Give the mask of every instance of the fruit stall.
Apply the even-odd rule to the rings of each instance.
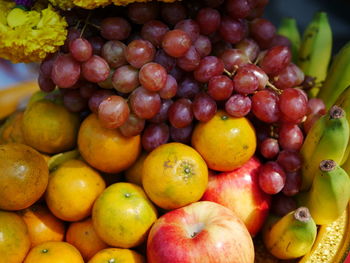
[[[0,0],[0,263],[228,263],[335,263],[350,262],[347,258],[350,247],[350,176],[350,48],[349,23],[344,19],[349,3],[335,0],[331,7],[327,1],[226,0],[155,0]]]

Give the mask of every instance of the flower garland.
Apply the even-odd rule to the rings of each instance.
[[[7,59],[15,63],[22,62],[37,62],[42,60],[50,53],[55,53],[62,44],[63,46],[67,33],[66,29],[67,25],[65,19],[58,14],[51,5],[43,9],[40,3],[34,5],[30,10],[24,10],[29,8],[34,3],[30,0],[16,0],[16,3],[6,0],[0,1],[0,57]]]

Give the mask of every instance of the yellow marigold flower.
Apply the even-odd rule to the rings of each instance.
[[[73,0],[74,5],[87,9],[93,9],[98,7],[102,7],[113,3],[114,4],[120,6],[124,6],[134,2],[148,2],[153,0]],[[157,1],[166,2],[174,2],[177,0],[159,0]],[[57,0],[55,1],[59,1],[61,0]],[[49,0],[51,1],[53,0]]]
[[[54,6],[59,8],[63,10],[67,10],[72,8],[73,7],[74,7],[73,1],[71,0],[49,0],[50,3]]]
[[[122,6],[135,2],[149,2],[153,0],[112,0],[112,2],[116,5],[120,6],[124,5]],[[159,0],[157,1],[164,2],[168,3],[170,2],[174,2],[178,0]]]
[[[94,8],[106,6],[112,3],[112,1],[110,0],[73,0],[73,3],[77,6],[87,9],[94,9]]]
[[[15,63],[22,62],[38,62],[45,58],[48,53],[56,52],[61,45],[63,45],[66,38],[67,32],[66,28],[67,24],[64,18],[60,17],[58,13],[50,6],[40,11],[26,11],[16,8],[11,10],[11,5],[0,5],[0,57],[7,59]]]

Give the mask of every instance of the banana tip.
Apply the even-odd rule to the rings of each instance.
[[[310,221],[311,217],[311,215],[308,208],[306,207],[301,207],[297,209],[296,209],[294,213],[294,215],[295,219],[299,221],[303,222],[307,223],[306,222]]]
[[[340,107],[336,105],[335,105],[333,106],[332,106],[329,112],[329,115],[331,119],[337,119],[341,118],[345,116],[345,111]]]
[[[336,163],[335,161],[331,160],[324,160],[320,163],[319,167],[322,172],[329,172],[335,169],[337,164]]]

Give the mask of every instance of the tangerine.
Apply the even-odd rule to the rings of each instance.
[[[256,148],[256,135],[253,127],[249,120],[243,117],[239,118],[232,117],[223,111],[218,111],[212,119],[205,123],[201,122],[195,128],[192,137],[192,145],[201,155],[206,162],[209,168],[218,171],[231,171],[241,166],[249,160],[254,155]]]
[[[88,263],[111,263],[115,262],[115,263],[119,262],[134,263],[144,263],[146,262],[143,256],[134,251],[129,249],[112,248],[108,248],[100,251],[96,254],[95,255]]]
[[[48,183],[48,166],[43,156],[31,147],[22,144],[12,143],[1,145],[0,146],[0,209],[9,210],[19,210],[27,208],[37,201],[44,193]]]
[[[91,113],[82,123],[79,131],[78,140],[78,147],[83,158],[93,167],[101,171],[108,173],[117,173],[126,169],[132,165],[135,162],[139,155],[141,150],[140,136],[129,137],[125,137],[116,129],[109,129],[102,127],[96,115]]]
[[[175,209],[199,200],[205,191],[208,183],[208,169],[205,162],[198,152],[189,146],[181,143],[168,143],[160,146],[151,152],[147,157],[143,164],[142,181],[145,192],[154,203],[160,207],[166,209]]]
[[[9,116],[6,120],[4,124],[0,127],[0,144],[11,143],[25,143],[23,136],[22,129],[22,121],[24,113],[23,111],[17,111]]]
[[[25,110],[22,122],[22,132],[26,143],[39,151],[51,154],[58,153],[72,149],[76,144],[77,135],[80,123],[78,115],[70,112],[62,105],[61,105],[49,100],[43,99],[44,100],[35,101]]]
[[[85,263],[79,251],[75,247],[70,244],[66,242],[58,241],[49,241],[44,243],[43,243],[34,247],[30,250],[23,263],[81,263]]]
[[[29,235],[31,242],[31,247],[38,245],[47,241],[63,241],[65,234],[65,226],[63,222],[53,215],[47,207],[41,204],[36,204],[26,209],[21,211],[20,214],[25,222],[27,226]]]
[[[20,216],[13,212],[0,211],[0,259],[0,263],[18,263],[22,262],[30,248],[30,240],[26,224]]]
[[[108,245],[100,239],[93,227],[92,220],[90,217],[82,221],[76,222],[71,223],[68,228],[66,235],[66,241],[76,247],[80,252],[86,262],[91,258],[98,252],[103,249],[108,247]]]
[[[109,245],[114,247],[129,248],[139,245],[147,238],[148,231],[157,218],[157,211],[140,186],[129,183],[121,183],[123,182],[113,184],[105,189],[105,190],[97,199],[93,207],[92,217],[94,228],[101,239]]]
[[[144,160],[145,160],[148,154],[145,152],[143,152],[132,166],[128,168],[125,172],[125,177],[126,181],[142,186],[142,172]]]
[[[89,216],[94,202],[98,196],[102,193],[105,188],[105,183],[99,173],[94,170],[82,161],[73,159],[67,161],[62,164],[53,172],[50,175],[48,186],[46,192],[45,199],[48,207],[55,216],[65,221],[76,221],[81,220]]]

